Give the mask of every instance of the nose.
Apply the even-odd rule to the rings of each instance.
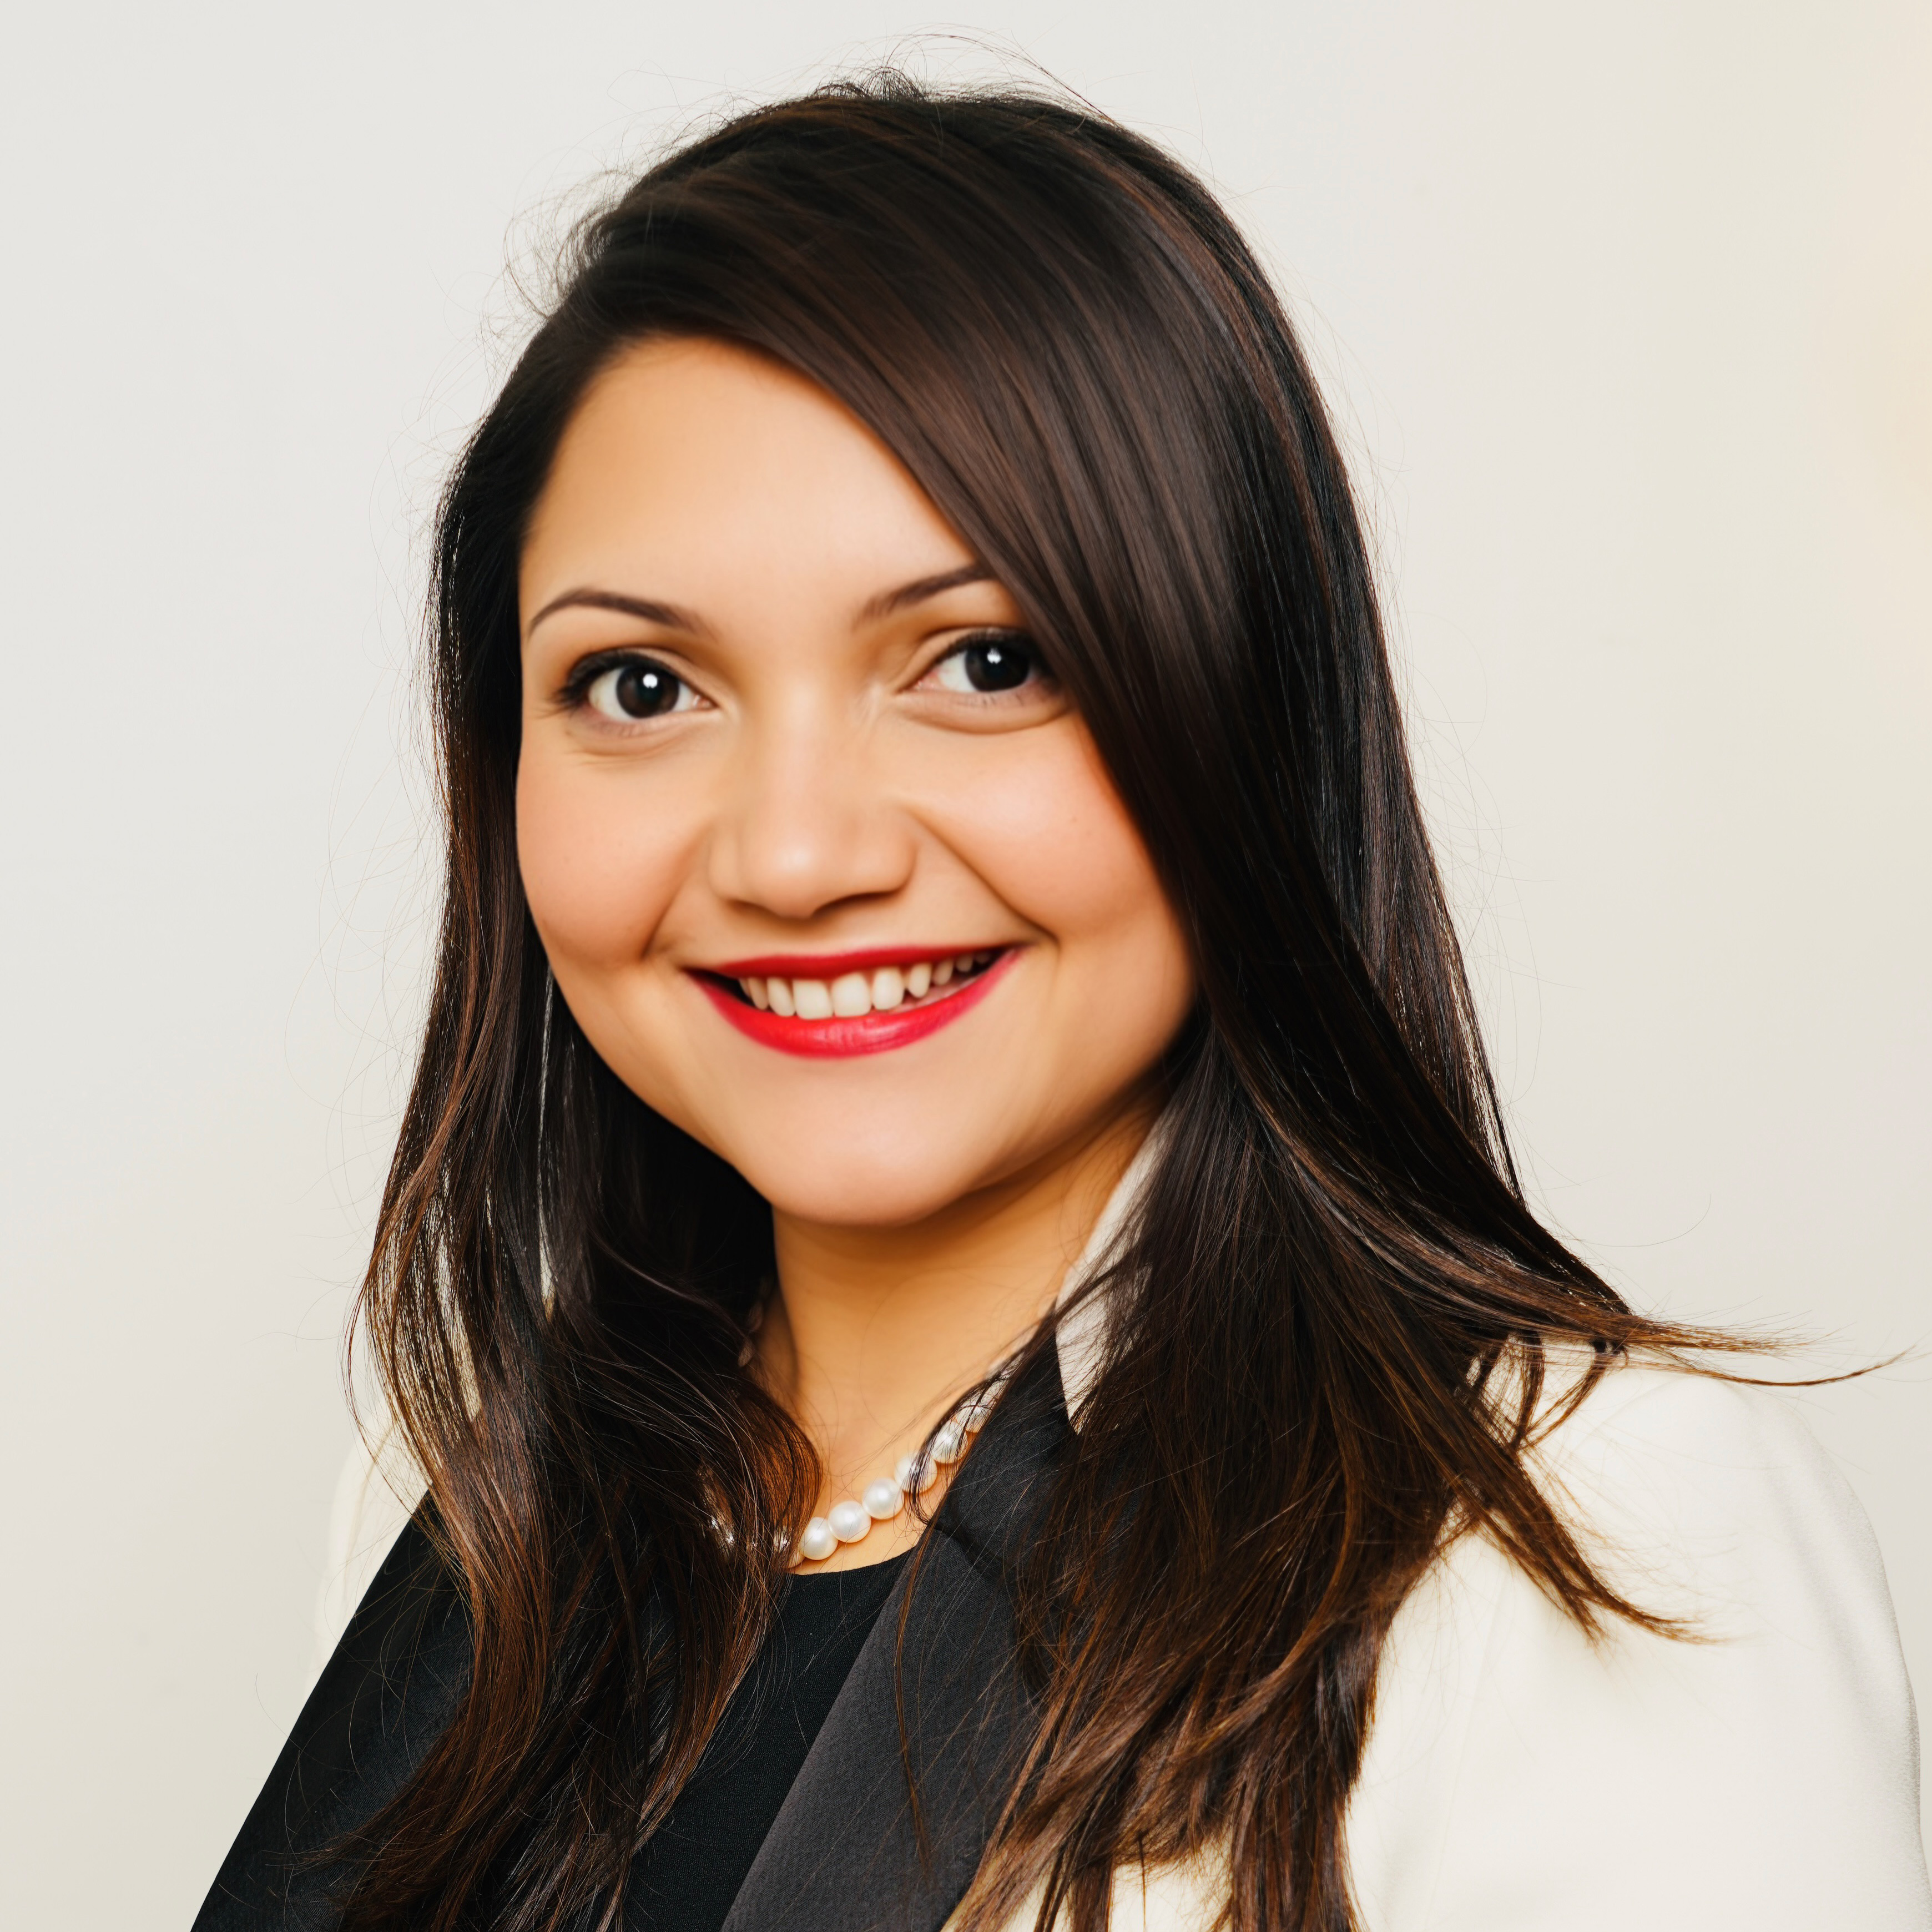
[[[862,729],[844,728],[819,704],[803,704],[740,740],[723,808],[715,822],[707,867],[711,887],[723,898],[793,921],[810,920],[846,902],[889,896],[910,880],[917,850],[916,830],[876,764]]]

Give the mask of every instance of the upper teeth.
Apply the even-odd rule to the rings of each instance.
[[[885,965],[867,973],[854,972],[830,980],[751,976],[737,982],[754,1006],[785,1016],[814,1020],[835,1017],[856,1017],[896,1008],[908,998],[917,999],[990,962],[992,952],[964,953],[903,967]]]

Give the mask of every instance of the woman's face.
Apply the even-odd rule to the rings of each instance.
[[[530,908],[564,998],[595,1048],[635,1094],[730,1162],[782,1213],[826,1224],[905,1225],[1076,1145],[1134,1104],[1191,1004],[1192,976],[1180,927],[1084,728],[1025,639],[1018,610],[882,444],[836,400],[794,374],[736,349],[680,339],[628,351],[592,388],[565,435],[521,560],[524,729],[518,790],[519,853]]]

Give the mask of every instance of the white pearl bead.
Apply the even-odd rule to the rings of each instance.
[[[872,1517],[862,1503],[848,1498],[832,1506],[826,1521],[835,1536],[841,1543],[853,1543],[863,1538],[872,1527]]]
[[[907,1497],[923,1494],[938,1480],[943,1467],[956,1463],[965,1454],[976,1433],[983,1427],[1011,1374],[1014,1357],[991,1368],[986,1385],[935,1430],[928,1447],[918,1455],[898,1458],[893,1478],[880,1478],[866,1486],[860,1500],[843,1498],[823,1517],[814,1516],[798,1540],[797,1553],[801,1561],[824,1562],[843,1544],[856,1543],[867,1535],[875,1522],[887,1521],[899,1514]],[[746,1322],[747,1330],[755,1333],[764,1312],[762,1304]],[[729,1539],[729,1531],[721,1527],[720,1533]]]

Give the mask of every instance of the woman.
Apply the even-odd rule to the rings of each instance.
[[[560,298],[460,461],[440,520],[434,685],[450,842],[438,982],[364,1294],[369,1340],[428,1496],[364,1598],[208,1898],[202,1927],[1177,1928],[1924,1927],[1914,1723],[1876,1552],[1844,1486],[1774,1400],[1683,1364],[1682,1350],[1732,1344],[1640,1317],[1532,1217],[1518,1189],[1408,770],[1361,532],[1322,405],[1280,304],[1223,213],[1170,159],[1090,113],[1018,96],[929,96],[895,80],[752,112],[652,170],[583,231]]]

